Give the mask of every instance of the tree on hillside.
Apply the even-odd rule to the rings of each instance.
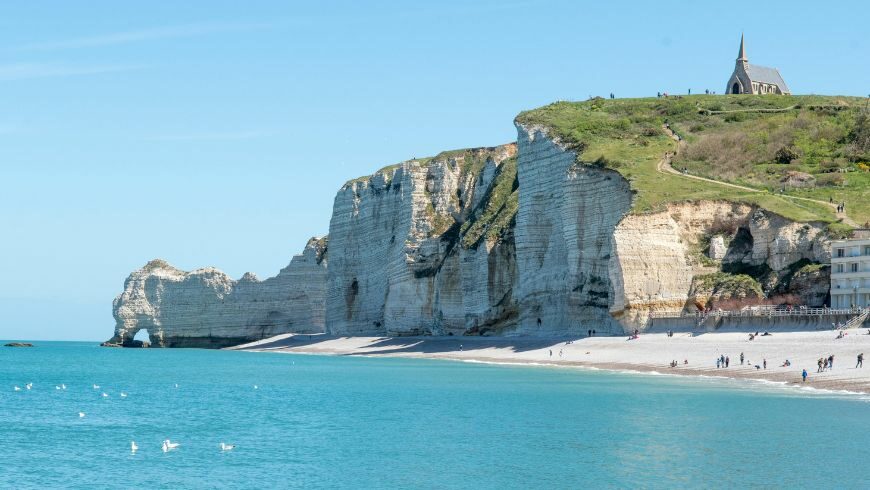
[[[870,155],[870,109],[864,108],[859,113],[856,118],[856,124],[849,136],[852,144],[852,152],[854,156],[858,157]]]

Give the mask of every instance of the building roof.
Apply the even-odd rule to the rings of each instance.
[[[749,77],[752,81],[773,84],[777,85],[782,92],[790,92],[782,77],[776,68],[767,67],[758,65],[746,64]]]

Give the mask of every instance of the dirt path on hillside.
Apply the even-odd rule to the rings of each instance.
[[[689,179],[697,180],[741,190],[756,193],[764,193],[767,191],[707,178],[688,174],[679,171],[672,166],[672,160],[686,148],[686,141],[680,137],[666,124],[662,127],[665,132],[676,144],[673,152],[666,152],[662,159],[657,163],[657,171],[664,173],[668,173]],[[834,209],[836,217],[852,227],[860,227],[859,224],[850,218],[844,213],[837,212],[837,204],[815,199],[780,194],[779,197],[796,200],[811,202],[829,207]]]

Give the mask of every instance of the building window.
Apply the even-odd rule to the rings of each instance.
[[[836,272],[839,273],[843,273],[844,271],[844,264],[837,264]]]
[[[864,255],[870,255],[870,246],[865,246],[864,249]]]
[[[858,272],[858,263],[852,263],[851,266],[851,272]]]
[[[845,255],[845,250],[842,248],[837,248],[836,251],[837,257],[844,257]]]

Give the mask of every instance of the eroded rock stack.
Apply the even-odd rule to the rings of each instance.
[[[249,272],[237,281],[215,268],[204,268],[189,272],[182,271],[161,260],[154,260],[131,274],[125,282],[124,291],[114,300],[113,311],[116,322],[115,333],[108,343],[132,346],[135,334],[142,329],[147,329],[152,347],[220,347],[238,344],[288,332],[314,333],[324,331],[324,304],[326,280],[326,239],[315,239],[309,241],[303,253],[294,257],[289,265],[275,276],[262,281]]]

